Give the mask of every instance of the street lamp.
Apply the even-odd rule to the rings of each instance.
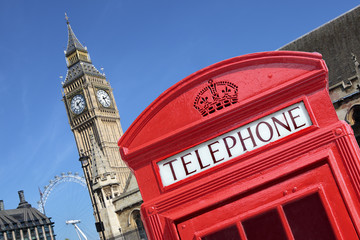
[[[95,222],[97,231],[102,233],[103,240],[107,240],[106,239],[104,232],[104,228],[103,223],[101,220],[100,214],[98,208],[94,194],[93,190],[92,181],[89,176],[88,170],[89,162],[89,157],[84,154],[82,150],[81,151],[81,155],[79,159],[79,160],[81,163],[81,165],[86,176],[86,180],[88,184],[89,188],[88,189],[93,201],[93,202],[98,219],[99,222],[96,223]]]

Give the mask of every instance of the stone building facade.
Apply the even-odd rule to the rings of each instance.
[[[359,67],[360,55],[360,5],[353,9],[297,39],[290,43],[280,48],[279,50],[288,50],[297,51],[316,52],[321,53],[329,69],[329,93],[339,119],[347,121],[352,127],[359,144],[360,138],[360,71]]]
[[[0,201],[0,240],[55,240],[55,235],[53,229],[53,223],[50,218],[49,218],[30,205],[25,199],[23,191],[19,191],[18,194],[19,194],[20,202],[17,208],[13,209],[5,210],[3,200]]]

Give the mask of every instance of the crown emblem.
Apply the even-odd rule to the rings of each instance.
[[[210,84],[200,91],[196,97],[194,103],[194,107],[199,111],[202,116],[206,116],[215,112],[238,102],[238,86],[232,83],[227,81],[223,81],[215,82],[211,79],[207,83]]]

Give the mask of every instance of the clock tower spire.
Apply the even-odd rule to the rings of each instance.
[[[70,25],[68,17],[66,17],[68,32],[68,42],[65,55],[68,71],[65,79],[62,84],[63,90],[63,99],[66,109],[70,126],[73,133],[79,154],[79,156],[85,156],[89,158],[89,164],[84,169],[87,180],[90,195],[94,209],[96,204],[99,209],[100,218],[95,214],[97,223],[101,219],[102,223],[96,224],[103,227],[106,239],[111,239],[120,235],[121,226],[117,215],[114,203],[115,199],[125,192],[131,175],[129,170],[121,158],[117,143],[123,133],[120,122],[119,114],[114,97],[112,89],[104,74],[97,70],[90,59],[87,48],[82,45],[75,35]]]
[[[66,57],[70,56],[70,55],[76,51],[78,51],[82,52],[86,54],[88,53],[86,47],[83,47],[83,46],[76,37],[72,29],[71,28],[67,14],[65,12],[65,18],[67,22],[68,30],[68,43],[66,53]]]

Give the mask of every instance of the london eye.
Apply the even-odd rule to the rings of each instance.
[[[95,224],[95,220],[93,214],[93,210],[87,188],[85,178],[77,173],[67,172],[69,173],[63,173],[55,177],[49,181],[49,184],[44,187],[43,190],[39,189],[40,193],[40,199],[37,208],[40,212],[45,213],[54,223],[54,230],[57,240],[74,239],[78,239],[78,232],[73,227],[65,223],[70,219],[77,219],[81,220],[81,229],[88,238],[89,239],[99,239],[99,235],[96,231]]]

